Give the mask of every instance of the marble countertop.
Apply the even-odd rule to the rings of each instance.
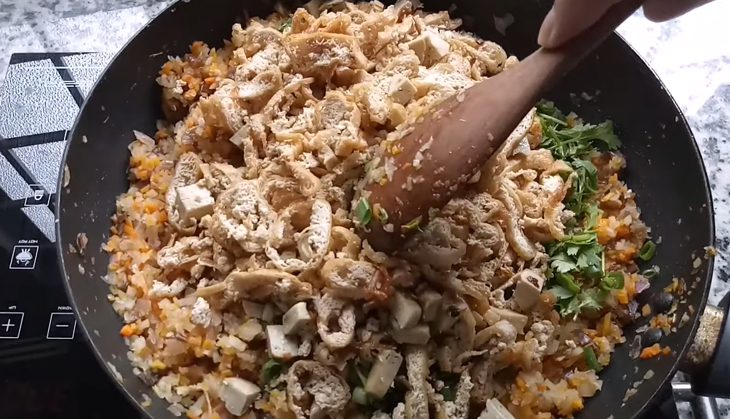
[[[730,13],[730,1],[717,1],[673,21],[658,24],[647,21],[638,12],[620,27],[619,31],[659,75],[683,110],[693,130],[702,153],[712,187],[716,217],[717,246],[718,252],[710,301],[715,305],[730,288],[730,43],[721,40],[730,39],[730,26],[725,22]],[[116,52],[133,34],[167,5],[172,0],[32,0],[28,1],[0,0],[0,81],[4,76],[11,53],[19,52],[83,52]],[[722,417],[730,417],[726,412]]]

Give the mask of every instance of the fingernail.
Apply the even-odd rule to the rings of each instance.
[[[548,48],[550,47],[554,37],[555,29],[555,13],[554,9],[551,9],[546,16],[541,27],[539,32],[537,41],[540,46]]]

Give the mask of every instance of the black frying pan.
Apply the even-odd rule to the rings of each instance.
[[[650,405],[659,388],[674,375],[691,343],[707,340],[709,344],[693,346],[697,354],[711,356],[719,335],[721,348],[730,349],[730,333],[722,335],[722,316],[714,325],[706,320],[700,329],[700,314],[705,305],[712,274],[712,260],[701,259],[700,268],[692,268],[693,255],[704,256],[704,247],[714,242],[712,201],[701,157],[690,130],[677,105],[649,67],[619,36],[613,35],[548,96],[564,109],[575,110],[587,121],[615,120],[629,164],[625,177],[631,188],[635,190],[647,224],[662,242],[655,260],[662,272],[646,293],[655,293],[671,282],[672,276],[691,282],[697,278],[698,284],[678,313],[680,317],[690,304],[696,309],[685,326],[661,341],[675,350],[672,356],[645,361],[630,359],[628,343],[617,348],[609,368],[602,372],[603,390],[588,402],[581,418],[634,418]],[[107,271],[108,256],[99,248],[107,240],[116,197],[127,190],[128,147],[134,129],[154,133],[156,120],[161,118],[160,91],[154,80],[167,55],[183,55],[194,40],[203,40],[214,46],[229,38],[231,25],[254,16],[264,17],[274,11],[274,1],[265,0],[193,0],[177,2],[142,29],[113,60],[83,105],[67,145],[65,160],[71,174],[68,188],[60,181],[57,207],[59,256],[67,278],[67,288],[84,330],[98,358],[111,375],[119,378],[119,388],[151,418],[171,418],[165,402],[154,397],[150,407],[141,407],[142,396],[153,392],[133,374],[126,356],[127,347],[118,333],[122,323],[107,300],[108,286],[100,279]],[[463,19],[465,29],[502,44],[508,52],[524,57],[536,48],[536,32],[551,3],[541,0],[507,0],[501,1],[457,0],[454,15]],[[694,378],[704,392],[730,392],[727,384],[720,384],[730,371],[729,361],[715,353],[712,370],[706,361],[687,365],[696,367]],[[68,252],[80,232],[86,233],[90,242],[84,256]],[[503,35],[494,28],[494,17],[510,13],[515,19]],[[624,397],[633,382],[640,380],[650,368],[655,374],[640,386],[636,394],[624,402]],[[424,0],[426,10],[447,10],[453,1]],[[639,323],[625,331],[628,342],[632,341]],[[582,92],[596,97],[591,101],[582,99]],[[79,264],[86,268],[81,274]]]

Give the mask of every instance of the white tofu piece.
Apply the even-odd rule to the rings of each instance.
[[[223,379],[219,394],[227,410],[234,416],[241,416],[258,397],[260,392],[260,388],[254,384],[248,381],[238,377],[230,377]]]
[[[427,344],[430,338],[430,330],[428,325],[424,324],[421,324],[414,327],[405,329],[396,330],[391,333],[392,337],[397,343],[404,344],[424,345]]]
[[[312,318],[308,310],[305,302],[299,302],[290,308],[283,316],[283,324],[284,332],[288,335],[295,334],[301,331],[311,324]]]
[[[210,192],[206,189],[196,184],[193,184],[177,188],[176,207],[182,220],[194,219],[199,220],[205,215],[212,214],[215,202]]]
[[[400,292],[396,292],[390,302],[390,308],[397,327],[400,329],[406,329],[417,325],[421,317],[422,310],[419,304],[415,301],[407,297]]]
[[[418,299],[423,311],[423,319],[428,322],[430,322],[436,319],[440,310],[442,297],[439,293],[431,289],[427,289],[418,295]]]
[[[388,90],[388,94],[391,99],[398,104],[405,105],[413,99],[417,91],[415,85],[412,83],[405,77],[401,75],[396,75],[391,78],[391,81]]]
[[[438,61],[450,52],[450,44],[442,38],[439,34],[432,31],[426,31],[408,43],[407,44],[408,47],[415,52],[422,64],[430,64]]]
[[[242,304],[245,314],[253,318],[258,319],[263,319],[264,309],[264,305],[259,303],[254,302],[249,300],[242,300]]]
[[[514,293],[511,299],[515,301],[518,307],[523,311],[529,310],[531,308],[536,304],[538,300],[545,282],[545,278],[533,271],[529,270],[524,270],[518,274],[518,276]]]
[[[273,358],[283,360],[289,360],[297,356],[299,346],[296,340],[286,336],[283,325],[268,325],[266,328],[267,339],[269,355]]]
[[[264,305],[262,315],[262,320],[267,323],[271,323],[273,320],[276,313],[276,309],[274,304],[270,303],[268,303]]]
[[[508,309],[500,309],[492,306],[485,314],[484,318],[490,326],[501,320],[505,320],[511,323],[519,333],[523,332],[528,320],[528,316]]]
[[[364,388],[367,393],[379,399],[383,398],[391,386],[400,368],[403,361],[402,355],[393,350],[384,350],[379,354],[368,375],[367,381]]]
[[[511,413],[499,400],[495,399],[489,399],[486,403],[485,409],[480,415],[478,419],[515,419]]]

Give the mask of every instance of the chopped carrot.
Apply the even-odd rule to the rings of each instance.
[[[644,360],[653,358],[659,355],[662,351],[659,344],[658,343],[648,347],[644,348],[641,352],[640,354],[640,358]]]
[[[627,290],[623,289],[618,291],[614,294],[618,302],[623,305],[628,305],[629,301]]]
[[[600,244],[605,244],[609,242],[613,237],[613,235],[609,227],[609,220],[606,218],[599,218],[598,225],[596,230],[597,234],[597,239]]]
[[[135,324],[126,324],[121,328],[120,333],[120,335],[124,337],[129,337],[136,334],[137,332],[137,328]]]

